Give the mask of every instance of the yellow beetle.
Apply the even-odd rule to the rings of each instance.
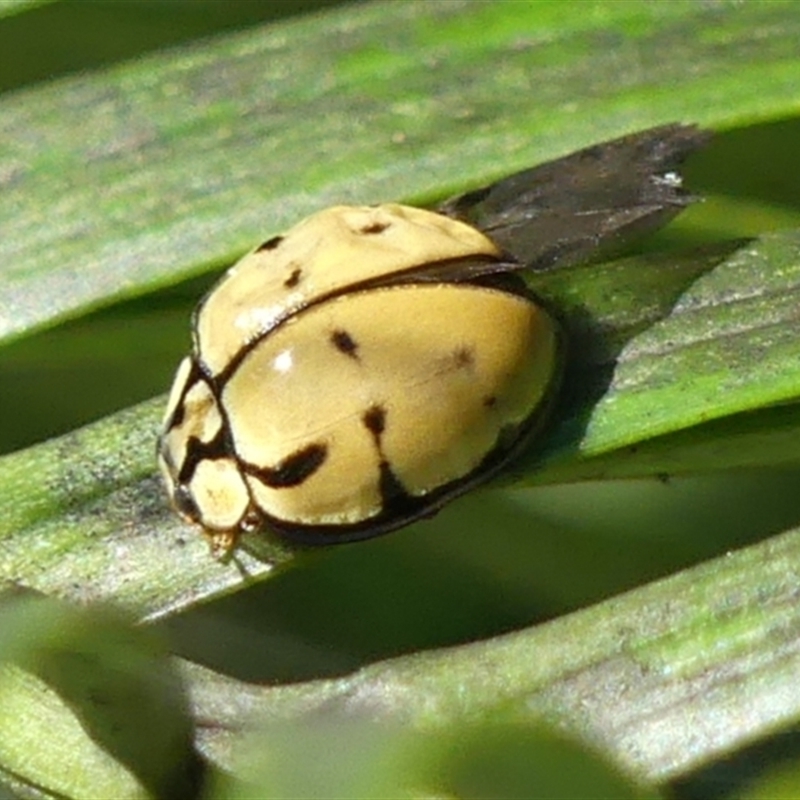
[[[551,269],[586,259],[602,246],[661,225],[692,201],[681,189],[676,168],[707,136],[692,126],[664,126],[589,148],[448,201],[436,212],[394,204],[329,208],[306,219],[282,236],[273,237],[233,266],[200,304],[194,316],[192,353],[180,366],[170,396],[158,448],[159,464],[172,502],[181,515],[205,528],[217,553],[230,552],[240,532],[264,527],[306,543],[334,543],[375,536],[432,514],[451,499],[494,475],[533,435],[554,403],[564,362],[565,335],[552,310],[545,309],[520,278],[523,270]]]

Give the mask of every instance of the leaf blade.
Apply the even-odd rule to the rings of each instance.
[[[501,480],[506,483],[542,483],[624,475],[654,475],[695,468],[718,469],[735,465],[792,461],[800,429],[795,407],[771,408],[774,403],[800,395],[800,365],[796,341],[782,333],[787,307],[792,334],[796,313],[792,307],[800,273],[800,233],[789,232],[697,254],[644,256],[552,274],[548,300],[558,302],[579,330],[572,386],[546,440],[535,443]],[[210,559],[202,539],[169,510],[155,471],[154,446],[163,400],[158,398],[69,435],[0,459],[0,579],[18,582],[44,592],[85,601],[111,599],[143,616],[154,618],[237,588],[296,557],[297,551],[283,543],[255,535],[248,543],[263,560],[241,555],[249,578]],[[664,380],[646,347],[642,349],[643,372],[657,370],[653,380],[628,387],[610,370],[618,353],[650,339],[654,325],[675,323],[679,334],[687,313],[691,318],[683,348],[698,356],[682,373],[667,372],[680,392],[682,379],[687,382],[681,402],[663,406]],[[779,334],[761,339],[758,349],[739,360],[739,384],[710,398],[702,381],[704,359],[707,363],[706,380],[719,380],[714,354],[718,341],[695,334],[713,332],[718,319],[740,318],[739,329],[762,337],[766,320]],[[743,378],[754,364],[773,376],[755,394]],[[749,301],[762,295],[776,298],[775,314],[762,304],[757,315]],[[729,313],[743,296],[747,314]],[[632,355],[622,367],[634,369],[638,360]],[[755,418],[740,412],[762,409]],[[536,290],[547,288],[545,275]]]
[[[663,783],[799,719],[800,701],[794,689],[798,665],[796,585],[800,532],[795,529],[753,546],[724,556],[587,608],[528,629],[461,646],[406,656],[377,663],[342,678],[275,687],[246,685],[194,665],[185,665],[197,716],[215,722],[199,732],[202,751],[214,762],[229,767],[236,763],[242,736],[257,721],[289,724],[316,719],[382,721],[420,731],[457,729],[469,721],[504,712],[529,721],[558,721],[559,727],[598,744],[620,766],[648,781]]]
[[[682,117],[720,126],[788,113],[797,104],[800,67],[787,53],[795,45],[798,22],[788,3],[705,6],[690,3],[594,5],[592,14],[575,13],[556,23],[553,5],[411,4],[367,4],[272,26],[0,98],[2,127],[0,221],[6,234],[0,242],[0,337],[5,341],[118,299],[150,291],[216,265],[327,201],[431,198],[624,131]],[[372,41],[385,42],[384,57],[371,46]]]

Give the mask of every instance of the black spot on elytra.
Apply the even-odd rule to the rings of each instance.
[[[313,443],[293,453],[284,459],[276,467],[255,467],[248,465],[246,471],[259,479],[266,485],[272,488],[290,488],[302,484],[322,466],[327,456],[327,445],[318,443]]]
[[[386,417],[386,410],[381,406],[376,405],[371,407],[363,414],[362,419],[365,426],[378,441],[385,429]]]
[[[295,268],[289,276],[285,279],[283,283],[284,287],[288,288],[292,288],[298,285],[303,271],[299,268]]]
[[[493,395],[490,395],[483,398],[483,406],[488,409],[494,408],[497,404],[497,397]]]
[[[408,498],[407,491],[397,476],[395,475],[387,461],[384,459],[380,462],[379,485],[379,490],[384,508],[390,509],[396,501]]]
[[[453,361],[457,369],[465,369],[470,368],[474,365],[475,359],[475,354],[473,349],[467,346],[463,346],[456,349],[453,353]]]
[[[255,252],[261,252],[277,248],[282,241],[284,237],[279,235],[271,238],[263,243],[257,248]]]
[[[375,221],[362,226],[359,230],[360,233],[365,234],[377,234],[381,233],[390,227],[390,223],[386,221],[381,222],[379,221]]]
[[[352,338],[348,332],[340,329],[331,333],[330,340],[334,347],[342,353],[352,358],[358,359],[358,343]]]

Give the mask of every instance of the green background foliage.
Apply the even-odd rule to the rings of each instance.
[[[293,754],[259,771],[235,766],[239,780],[323,796],[333,784],[345,795],[398,786],[477,797],[481,783],[436,781],[462,772],[448,749],[463,730],[480,742],[536,739],[524,710],[567,725],[617,761],[634,796],[645,792],[638,780],[691,788],[722,753],[797,721],[800,703],[793,690],[797,534],[768,539],[799,524],[797,397],[800,393],[800,253],[798,13],[793,3],[594,3],[448,2],[378,3],[37,3],[0,5],[0,411],[0,579],[70,601],[116,603],[168,639],[174,653],[212,670],[178,663],[200,725],[195,738],[203,755],[225,769],[236,763],[238,728],[256,712],[271,722],[252,747]],[[321,205],[391,199],[425,204],[603,138],[673,120],[700,122],[718,131],[714,141],[686,166],[687,183],[706,199],[622,260],[537,281],[534,287],[583,324],[568,396],[545,439],[493,488],[462,499],[433,519],[376,541],[310,554],[256,542],[282,571],[242,554],[241,571],[212,562],[201,539],[169,513],[154,475],[153,440],[164,392],[187,344],[190,309],[221,269],[249,247]],[[352,780],[321,769],[317,785],[296,783],[353,713],[357,722],[341,741]],[[66,791],[40,771],[4,761],[2,772],[19,793]],[[150,763],[130,796],[164,794]],[[108,777],[89,771],[66,793],[86,797]],[[219,777],[208,791],[238,797],[246,790]],[[392,727],[400,723],[435,739],[423,746]],[[0,697],[23,691],[13,677],[0,682]],[[386,731],[358,727],[361,718],[380,719]],[[472,648],[426,651],[481,640]],[[96,623],[98,644],[110,622]],[[647,583],[694,565],[663,583]],[[43,652],[33,636],[26,652]],[[752,544],[731,560],[724,553]]]

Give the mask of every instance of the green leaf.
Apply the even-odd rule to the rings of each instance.
[[[782,765],[768,769],[765,775],[752,783],[740,796],[745,800],[792,800],[800,795],[800,767],[795,763]]]
[[[7,340],[112,301],[155,289],[218,265],[323,204],[343,201],[428,200],[620,133],[680,118],[723,128],[794,112],[800,94],[800,62],[794,57],[800,21],[791,2],[698,4],[690,2],[583,4],[565,15],[561,3],[368,3],[253,30],[0,97],[0,228],[0,339]]]
[[[228,800],[251,798],[355,798],[378,797],[447,799],[452,798],[543,798],[585,800],[611,798],[656,798],[656,792],[643,789],[591,749],[541,726],[509,719],[483,719],[427,733],[385,722],[381,723],[332,715],[321,719],[269,726],[242,742],[236,772],[240,781],[223,780],[213,797]]]
[[[3,508],[10,512],[3,522],[0,580],[34,588],[42,593],[86,601],[110,600],[139,614],[159,614],[243,583],[243,574],[214,561],[196,533],[187,529],[165,505],[162,487],[154,472],[156,426],[162,401],[147,403],[64,437],[0,459]],[[264,575],[272,568],[266,563],[249,561],[243,556],[251,576]],[[276,547],[274,557],[279,558],[281,551]]]
[[[35,597],[6,595],[0,608],[0,774],[57,796],[84,797],[157,798],[186,796],[192,782],[191,726],[186,700],[178,675],[153,631],[131,628],[120,615],[96,608],[89,612]]]
[[[11,16],[30,9],[36,6],[46,5],[54,0],[5,0],[0,6],[0,17],[4,17]]]
[[[263,724],[286,725],[291,737],[306,726],[378,722],[424,733],[467,729],[475,720],[505,714],[530,723],[549,721],[598,747],[621,768],[649,782],[665,782],[800,719],[800,696],[795,689],[800,660],[796,637],[800,616],[796,597],[800,560],[800,528],[785,534],[547,623],[468,645],[406,656],[375,664],[341,678],[289,686],[249,686],[196,666],[186,666],[198,718],[214,721],[198,733],[203,753],[219,766],[229,768],[237,762],[251,729]],[[302,751],[303,740],[313,754],[316,740],[312,734],[292,746]]]
[[[549,440],[533,443],[531,450],[504,478],[505,482],[545,483],[607,476],[659,474],[698,469],[698,452],[706,469],[796,460],[800,422],[794,409],[771,408],[800,394],[800,234],[789,232],[685,255],[657,255],[577,268],[539,280],[537,289],[561,309],[576,353]],[[168,508],[154,466],[154,445],[162,401],[153,401],[62,438],[0,459],[0,579],[15,581],[45,593],[85,600],[112,600],[146,616],[160,616],[265,575],[294,554],[286,544],[256,535],[246,541],[259,559],[241,552],[238,566],[223,566],[210,558],[200,536],[179,522]],[[760,436],[756,446],[742,447],[742,441]]]
[[[568,272],[553,278],[539,291],[574,322],[571,340],[574,373],[572,393],[583,397],[584,404],[574,426],[584,423],[586,428],[572,446],[582,457],[593,456],[723,417],[798,399],[800,388],[800,231],[786,231],[741,244],[723,260],[718,252],[697,253],[693,261],[668,254],[645,265],[634,260],[602,269],[583,268],[584,280]],[[602,396],[587,420],[586,382],[595,383]],[[620,337],[645,327],[623,344]],[[682,280],[692,284],[678,295]],[[587,360],[597,376],[587,374]],[[615,337],[608,334],[611,327],[619,327]],[[686,461],[682,469],[692,469],[692,462]]]
[[[756,240],[635,258],[549,277],[535,289],[563,308],[575,342],[562,407],[549,433],[504,480],[520,485],[797,462],[799,439],[797,337],[798,204],[793,183],[796,120],[787,121],[784,155],[759,138],[757,123],[796,114],[800,90],[799,22],[793,3],[582,3],[567,11],[562,3],[441,3],[363,4],[247,31],[0,96],[0,337],[4,342],[207,271],[314,209],[333,202],[401,199],[426,203],[612,135],[678,119],[723,128],[752,126],[724,136],[688,168],[690,186],[713,196],[652,246],[682,235],[706,242],[759,233]],[[307,724],[309,711],[411,720],[418,729],[461,728],[502,702],[520,713],[554,718],[606,743],[622,764],[661,782],[797,718],[794,639],[797,532],[553,623],[465,648],[382,663],[341,680],[278,688],[243,685],[186,665],[205,753],[227,767],[254,712]],[[154,471],[154,442],[164,398],[158,398],[56,440],[0,459],[0,579],[85,603],[109,599],[141,618],[157,618],[247,585],[303,555],[277,541],[251,540],[238,565],[213,562],[201,537],[171,514]],[[51,691],[45,684],[10,685],[7,696],[24,717]],[[111,332],[104,344],[113,358],[120,339]],[[435,524],[459,525],[448,509]],[[135,743],[147,726],[137,720],[131,735]],[[725,148],[741,132],[744,149]],[[36,764],[34,779],[47,774],[47,765]],[[22,729],[9,746],[23,746]],[[782,180],[787,192],[769,193]]]

